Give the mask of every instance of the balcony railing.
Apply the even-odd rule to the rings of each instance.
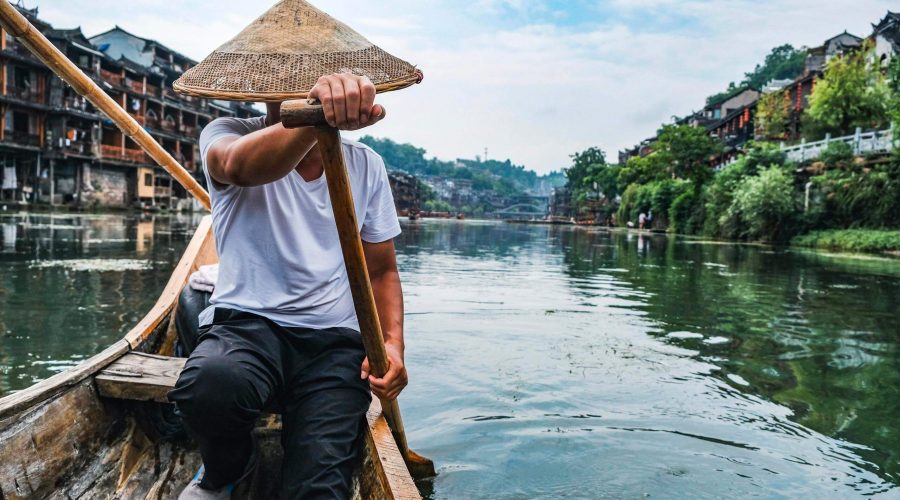
[[[123,85],[123,79],[122,75],[114,73],[110,71],[104,69],[100,69],[100,74],[101,78],[109,82],[114,83],[118,85]]]
[[[143,150],[125,148],[109,145],[101,145],[100,148],[101,155],[105,158],[117,159],[140,163],[148,162],[146,155]]]
[[[5,50],[13,53],[18,56],[30,59],[37,60],[37,58],[24,46],[17,42],[12,42],[8,41]]]
[[[133,91],[139,93],[143,93],[144,91],[144,86],[142,81],[128,80],[127,82],[127,86]]]
[[[34,102],[43,103],[44,101],[42,93],[30,87],[20,87],[13,85],[7,85],[6,92],[7,96],[23,100]]]
[[[852,149],[854,154],[859,155],[866,153],[886,153],[894,150],[894,127],[888,129],[868,132],[863,133],[861,128],[856,129],[855,134],[841,137],[833,138],[828,134],[825,139],[813,142],[807,142],[804,138],[800,144],[786,148],[783,142],[781,145],[781,150],[789,160],[801,162],[818,159],[831,143],[842,142],[849,145]]]
[[[181,125],[180,128],[181,134],[192,137],[199,135],[199,130],[197,127],[188,125]]]
[[[177,124],[173,121],[164,121],[160,123],[160,128],[167,131],[175,131]]]
[[[92,151],[92,147],[90,143],[84,142],[71,142],[67,145],[63,144],[63,151],[68,153],[84,155],[84,154],[88,154]]]
[[[171,187],[161,186],[154,186],[154,196],[157,198],[164,198],[171,197],[172,191]]]
[[[27,133],[29,132],[12,131],[6,130],[4,136],[4,141],[10,142],[22,145],[33,146],[40,146],[40,136],[35,134]]]
[[[130,161],[141,163],[148,162],[147,155],[146,155],[143,150],[137,149],[130,149],[127,148],[123,149],[125,158]]]
[[[146,84],[146,94],[155,96],[159,96],[159,87],[150,84]]]
[[[67,109],[74,109],[84,111],[88,111],[88,102],[84,98],[80,97],[68,97],[63,100],[63,107]]]

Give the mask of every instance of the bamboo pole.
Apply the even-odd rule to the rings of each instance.
[[[383,334],[367,268],[349,179],[342,149],[339,130],[326,125],[321,106],[304,101],[286,101],[281,108],[281,119],[284,126],[290,128],[305,126],[316,126],[317,144],[321,152],[330,197],[356,313],[371,372],[376,377],[383,377],[389,367]],[[434,464],[431,460],[416,453],[409,448],[398,403],[394,400],[381,399],[382,409],[400,451],[413,477],[422,478],[435,476]]]
[[[7,0],[0,0],[0,24],[54,72],[96,107],[109,117],[124,134],[132,139],[206,208],[210,209],[209,194],[188,172],[121,107],[105,92],[66,57]]]

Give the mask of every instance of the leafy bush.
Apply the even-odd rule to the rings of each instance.
[[[692,182],[681,180],[666,180],[655,184],[654,188],[651,194],[651,209],[654,215],[661,216],[667,216],[669,210],[675,199],[691,188]]]
[[[630,184],[624,191],[617,215],[617,219],[623,223],[627,221],[637,222],[640,213],[653,214],[654,218],[663,218],[664,222],[668,215],[671,206],[675,199],[691,188],[692,182],[675,179],[668,179],[644,184]]]
[[[857,170],[834,169],[811,179],[815,193],[813,210],[820,214],[815,226],[825,228],[865,228],[900,227],[900,163],[891,163]]]
[[[714,179],[704,187],[702,197],[700,201],[704,212],[702,233],[708,236],[732,238],[737,237],[740,229],[727,214],[728,210],[732,203],[735,191],[742,179],[746,177],[747,167],[746,162],[743,158],[718,172]]]
[[[669,223],[668,231],[686,234],[697,234],[702,229],[705,212],[702,209],[702,205],[695,189],[688,189],[679,195],[672,203],[668,211]]]
[[[797,212],[797,205],[791,176],[781,167],[773,166],[761,171],[758,176],[747,177],[739,183],[734,193],[734,198],[725,215],[740,229],[740,236],[755,240],[780,241],[787,235],[794,217]]]
[[[830,142],[826,148],[821,154],[819,159],[828,166],[832,167],[848,165],[853,160],[853,147],[848,143],[841,141],[837,141],[833,142]]]
[[[777,165],[784,165],[786,162],[786,155],[774,143],[758,142],[754,142],[749,144],[747,154],[740,158],[734,165],[745,175],[756,175],[761,168]]]
[[[616,216],[618,221],[623,225],[628,221],[637,222],[638,217],[641,212],[647,213],[651,210],[653,193],[655,189],[656,183],[649,184],[630,184],[625,190],[622,196],[621,202]]]
[[[823,249],[844,251],[875,252],[900,251],[900,231],[864,230],[854,229],[836,230],[817,231],[795,237],[791,240],[792,245]]]
[[[447,202],[442,200],[427,200],[423,205],[424,210],[432,212],[449,212],[453,211],[453,206]]]

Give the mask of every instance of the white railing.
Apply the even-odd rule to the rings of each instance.
[[[870,152],[881,153],[889,152],[894,148],[893,126],[888,129],[863,133],[861,129],[857,128],[855,134],[836,138],[832,138],[829,133],[824,140],[812,142],[806,142],[805,138],[799,145],[787,147],[782,142],[779,149],[785,153],[788,160],[800,162],[818,159],[831,142],[843,142],[851,145],[854,155],[859,155]]]

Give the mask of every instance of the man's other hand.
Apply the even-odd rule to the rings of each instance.
[[[376,92],[375,87],[368,77],[344,73],[321,76],[309,93],[309,97],[318,99],[322,105],[326,120],[331,126],[341,130],[355,130],[372,125],[384,118],[386,110],[380,105],[374,104]]]
[[[368,379],[372,392],[381,399],[395,400],[408,383],[408,375],[403,360],[403,354],[402,349],[391,343],[386,343],[385,347],[389,363],[389,368],[387,373],[382,378],[378,378],[371,374],[369,365],[368,358],[364,358],[361,369],[361,379]]]

